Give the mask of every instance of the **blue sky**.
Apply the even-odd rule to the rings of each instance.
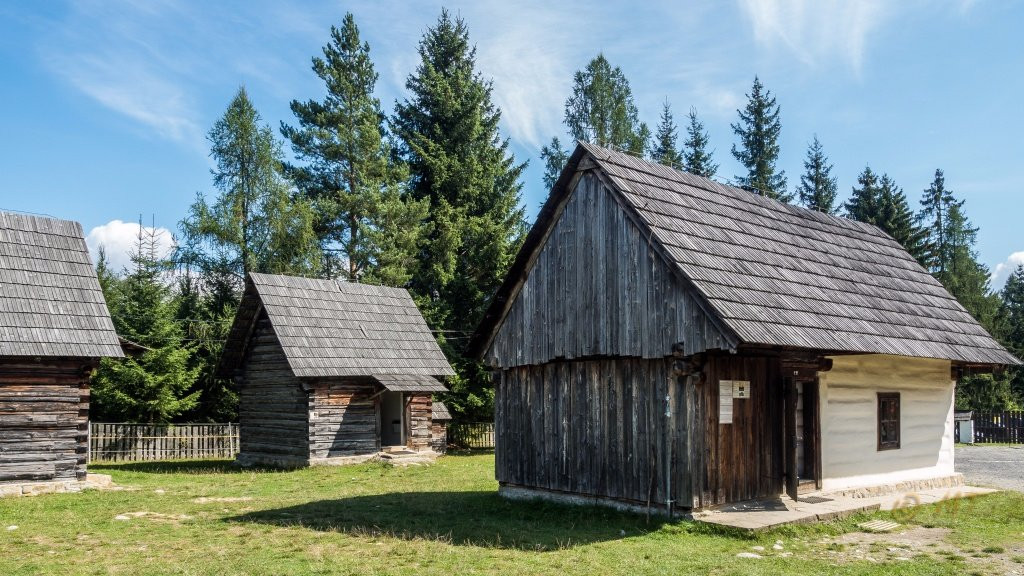
[[[629,77],[642,119],[653,127],[667,97],[680,119],[694,105],[707,126],[724,181],[740,172],[728,149],[735,140],[730,127],[756,73],[779,100],[783,126],[780,165],[794,187],[798,181],[807,144],[817,133],[831,159],[844,197],[865,165],[889,174],[903,187],[914,206],[938,167],[979,228],[979,256],[996,273],[999,286],[1009,265],[1024,262],[1023,218],[1024,94],[1024,3],[989,1],[884,1],[740,0],[736,2],[646,2],[639,6],[577,2],[449,2],[444,4],[466,20],[478,52],[478,69],[494,82],[494,99],[503,111],[502,130],[519,160],[531,160],[524,182],[524,202],[532,219],[544,197],[538,149],[554,135],[566,138],[561,120],[573,73],[600,51]],[[243,83],[268,123],[292,122],[288,101],[322,97],[323,87],[310,68],[310,59],[328,39],[329,29],[350,10],[369,44],[379,73],[378,94],[388,111],[404,94],[404,81],[417,64],[416,45],[424,30],[435,22],[442,5],[434,2],[118,1],[30,2],[0,4],[0,125],[4,126],[0,162],[0,207],[80,220],[93,243],[105,242],[117,262],[139,216],[173,231],[197,193],[212,193],[206,133]]]

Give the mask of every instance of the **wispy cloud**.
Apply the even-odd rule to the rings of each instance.
[[[829,64],[837,59],[844,61],[853,69],[859,72],[863,65],[868,37],[886,19],[888,3],[881,0],[860,0],[852,3],[839,0],[740,0],[740,6],[751,22],[756,40],[763,46],[770,48],[784,48],[806,64],[816,66]]]

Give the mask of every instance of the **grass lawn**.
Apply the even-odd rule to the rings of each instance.
[[[860,517],[823,525],[792,527],[755,535],[734,534],[687,522],[668,523],[600,509],[505,501],[496,495],[492,454],[447,455],[432,466],[400,468],[376,463],[281,472],[240,471],[225,461],[91,465],[90,471],[109,474],[126,489],[0,500],[0,575],[41,574],[484,574],[867,574],[1003,574],[1024,571],[1024,494],[1001,493],[964,502],[895,512],[895,519],[912,527],[922,539],[907,541],[896,535],[873,537],[854,533]],[[736,553],[753,551],[754,546],[764,546],[761,559],[738,558]],[[779,540],[784,550],[772,549]]]

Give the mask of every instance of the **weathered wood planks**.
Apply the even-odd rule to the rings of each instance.
[[[84,479],[86,472],[89,397],[88,376],[95,364],[92,360],[77,358],[44,358],[37,361],[26,359],[13,359],[0,361],[0,481],[51,480],[63,480]]]

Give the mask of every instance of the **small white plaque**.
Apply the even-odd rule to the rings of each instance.
[[[733,412],[733,381],[729,380],[720,380],[719,387],[719,424],[731,424]]]
[[[750,381],[733,380],[732,383],[732,397],[735,399],[750,399]]]

